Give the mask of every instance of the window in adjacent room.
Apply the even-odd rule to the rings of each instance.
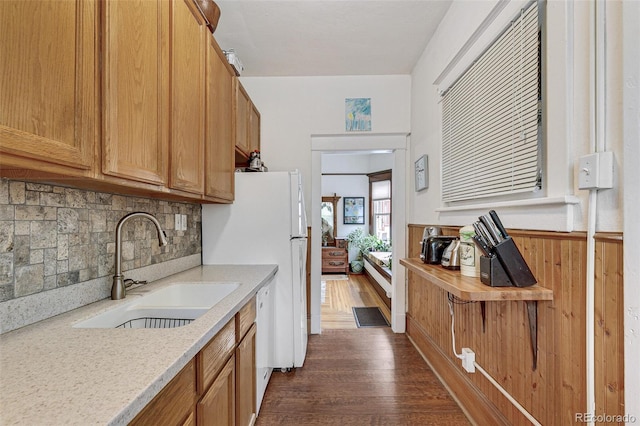
[[[534,1],[525,7],[497,39],[442,96],[442,129],[443,141],[442,164],[442,199],[446,202],[452,202],[533,192],[542,188],[541,61],[541,27],[538,16],[538,2]]]
[[[371,207],[370,208],[370,233],[376,236],[387,243],[391,243],[391,171],[385,171],[368,175],[369,179]]]

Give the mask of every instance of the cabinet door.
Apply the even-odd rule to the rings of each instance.
[[[183,426],[196,426],[195,413],[196,412],[191,412],[188,417],[184,422],[182,425]]]
[[[192,416],[193,409],[196,399],[196,373],[195,362],[192,360],[160,392],[134,419],[131,423],[132,426],[140,426],[145,425],[154,426],[160,424],[188,424],[189,420]]]
[[[234,79],[235,85],[235,145],[242,153],[248,157],[250,150],[248,135],[249,137],[249,123],[250,99],[248,95],[237,78]]]
[[[196,412],[197,426],[235,426],[235,356],[232,356],[223,368],[209,389],[197,404]]]
[[[260,151],[260,114],[258,110],[251,101],[250,106],[249,129],[250,129],[249,136],[249,144],[250,152],[257,150]]]
[[[168,55],[169,2],[163,0],[101,1],[103,9],[103,104],[103,139],[102,168],[104,174],[154,184],[165,184],[167,179],[168,133],[169,126],[168,113],[169,68]]]
[[[2,0],[0,6],[0,97],[0,167],[31,168],[41,171],[57,171],[61,169],[55,165],[62,165],[68,175],[87,175],[94,162],[94,152],[97,136],[97,107],[96,102],[97,50],[95,33],[98,17],[96,2],[91,0],[81,2]],[[34,159],[42,161],[35,164]]]
[[[214,38],[211,37],[207,47],[206,102],[205,183],[205,195],[219,199],[233,201],[234,197],[234,161],[233,120],[233,74]]]
[[[236,417],[238,426],[248,426],[253,424],[255,420],[256,410],[256,355],[255,351],[256,335],[256,324],[254,323],[236,349]]]
[[[171,103],[170,118],[171,122],[170,149],[170,187],[194,193],[202,194],[204,189],[205,96],[205,49],[208,30],[202,17],[192,0],[173,0],[171,4],[170,37],[170,69]]]

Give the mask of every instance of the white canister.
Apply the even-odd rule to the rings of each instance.
[[[480,277],[480,252],[473,239],[471,238],[476,234],[472,225],[462,227],[459,232],[460,238],[460,267],[461,275],[473,277]]]

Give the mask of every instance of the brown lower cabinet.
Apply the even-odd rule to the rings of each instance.
[[[236,390],[235,381],[235,356],[232,356],[218,375],[211,386],[197,404],[196,418],[198,426],[211,425],[221,426],[226,425],[231,426],[236,424],[235,409]]]
[[[247,426],[255,424],[256,412],[256,355],[255,351],[256,329],[255,322],[236,348],[236,383],[237,387],[236,398],[236,424],[239,426]]]
[[[161,424],[172,425],[225,426],[247,426],[255,423],[256,414],[255,339],[256,328],[255,321],[255,298],[253,298],[203,348],[183,369],[132,421],[131,425],[156,425]]]
[[[130,424],[138,426],[146,425],[153,426],[161,424],[184,425],[193,413],[193,406],[196,400],[196,370],[194,360],[191,360],[181,371],[138,415]]]

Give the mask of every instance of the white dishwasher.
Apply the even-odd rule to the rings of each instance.
[[[256,386],[256,416],[259,412],[263,397],[273,370],[273,368],[268,365],[272,365],[273,355],[274,323],[273,310],[273,279],[258,292],[256,300],[257,311],[256,316]]]

